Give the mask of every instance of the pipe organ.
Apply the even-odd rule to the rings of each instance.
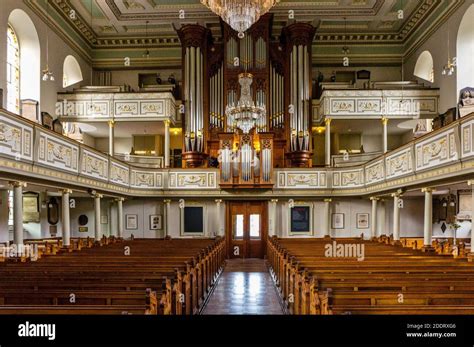
[[[286,75],[289,76],[287,84],[288,89],[287,98],[288,122],[289,144],[287,144],[287,156],[295,166],[306,167],[310,161],[311,157],[311,85],[311,51],[312,43],[315,32],[315,28],[309,24],[303,23],[295,23],[283,29],[283,34],[282,38],[285,43],[286,49],[286,57],[289,62]]]
[[[242,39],[225,23],[221,21],[222,39],[214,43],[209,30],[198,25],[185,25],[177,30],[183,47],[184,105],[185,103],[183,158],[188,167],[206,166],[205,157],[217,158],[221,172],[221,185],[231,188],[267,187],[273,185],[273,167],[304,167],[311,164],[311,48],[315,30],[310,24],[296,23],[283,29],[280,42],[271,42],[273,14],[266,14],[246,32]],[[247,134],[239,128],[239,124],[226,114],[230,106],[236,106],[243,101],[265,106],[266,116],[256,118],[254,126]],[[252,77],[250,87],[242,88],[238,78],[244,74]]]
[[[186,25],[177,31],[182,44],[184,77],[184,98],[185,112],[183,125],[184,129],[184,133],[183,158],[186,166],[194,168],[202,165],[206,156],[206,138],[205,129],[207,128],[208,120],[204,115],[208,113],[208,102],[204,92],[209,85],[207,77],[207,48],[211,38],[209,30],[199,25]]]

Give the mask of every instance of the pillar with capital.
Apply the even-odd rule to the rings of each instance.
[[[395,246],[400,244],[400,202],[401,194],[399,193],[394,193],[392,194],[394,207],[393,212],[393,238]]]
[[[386,220],[386,206],[385,201],[384,199],[380,199],[379,202],[380,207],[379,222],[380,229],[377,236],[379,237],[381,236],[385,236]]]
[[[327,167],[331,166],[331,125],[332,119],[330,118],[326,118],[325,121],[325,162]]]
[[[375,197],[371,197],[370,199],[372,203],[371,218],[371,239],[376,239],[377,235],[377,206],[379,199],[380,198]]]
[[[103,195],[99,194],[95,194],[94,197],[94,208],[95,214],[94,212],[95,224],[95,242],[99,242],[102,236],[101,225],[101,200],[103,196]]]
[[[271,237],[277,235],[276,227],[277,211],[277,207],[278,199],[271,199],[269,203],[269,215],[268,213],[269,221],[269,234],[268,232],[269,237]]]
[[[330,234],[331,224],[331,207],[332,199],[326,199],[324,200],[323,221],[322,225],[323,227],[323,232],[324,238],[331,238]]]
[[[424,210],[424,244],[422,250],[424,252],[429,252],[431,253],[436,251],[432,246],[432,234],[433,230],[432,213],[432,195],[434,190],[431,188],[423,188],[422,191],[425,195]]]
[[[115,122],[114,120],[110,120],[108,121],[109,129],[109,154],[110,156],[114,156],[115,151],[114,146],[114,134]]]
[[[164,167],[169,169],[170,165],[170,121],[165,119],[164,123],[165,127],[164,142]]]
[[[385,117],[384,117],[380,120],[382,121],[383,131],[382,137],[383,139],[383,152],[384,154],[388,152],[388,123],[389,119]]]
[[[70,246],[70,237],[71,239],[70,231],[70,227],[71,223],[70,218],[70,195],[72,191],[68,189],[65,189],[61,191],[62,197],[62,231],[63,247],[65,248],[69,248]]]
[[[224,236],[225,232],[224,230],[225,228],[225,213],[222,212],[222,199],[216,199],[215,201],[216,205],[216,209],[217,227],[216,236]]]
[[[118,220],[117,227],[117,237],[119,238],[123,238],[124,226],[123,206],[123,204],[124,198],[118,198],[116,199],[117,203],[117,222]]]
[[[13,228],[14,234],[13,243],[17,245],[23,244],[24,235],[23,224],[23,188],[26,187],[26,182],[21,182],[15,181],[10,183],[13,187]]]
[[[171,212],[171,200],[169,199],[165,199],[164,201],[163,199],[164,205],[164,227],[165,225],[164,233],[164,237],[170,236],[169,235],[170,222]]]

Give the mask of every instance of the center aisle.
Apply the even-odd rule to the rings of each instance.
[[[281,315],[283,313],[276,290],[267,268],[263,259],[232,259],[226,261],[226,266],[224,271],[221,275],[215,289],[202,313],[203,315],[220,314],[226,315],[229,314]]]

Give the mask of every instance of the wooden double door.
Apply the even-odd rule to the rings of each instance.
[[[264,258],[266,248],[267,230],[267,202],[263,201],[235,202],[230,201],[227,205],[227,217],[226,236],[228,247],[228,253],[229,258]]]

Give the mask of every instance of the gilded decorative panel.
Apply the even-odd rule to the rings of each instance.
[[[118,184],[126,186],[130,185],[129,184],[130,170],[128,166],[124,165],[121,164],[112,160],[110,162],[110,174],[109,181]]]
[[[458,159],[458,152],[456,148],[456,143],[454,133],[454,129],[450,129],[443,133],[425,140],[415,145],[416,155],[416,169],[421,170],[444,164],[445,164]]]
[[[336,100],[331,100],[331,113],[337,114],[340,113],[354,113],[355,111],[355,101],[354,99],[350,99],[340,100],[334,99]]]
[[[462,154],[463,158],[468,157],[474,155],[474,121],[470,121],[462,124],[461,129],[461,140]]]
[[[163,116],[164,114],[164,101],[141,101],[140,104],[141,113],[142,115]]]
[[[169,188],[176,189],[213,189],[217,188],[216,183],[216,172],[174,172],[170,171],[169,174]]]
[[[364,174],[363,169],[359,169],[355,170],[343,170],[333,171],[333,187],[342,188],[346,188],[359,187],[364,185]]]
[[[326,172],[322,171],[309,170],[305,171],[288,171],[284,171],[278,172],[278,180],[277,184],[278,188],[283,189],[301,189],[322,188],[326,188],[327,186]]]
[[[38,130],[39,141],[37,158],[38,162],[44,165],[59,169],[65,170],[77,173],[79,170],[79,146],[70,142],[62,140],[61,136],[52,134]]]
[[[396,152],[386,157],[386,178],[388,179],[397,177],[412,173],[413,173],[413,151],[412,147],[409,147]]]
[[[384,180],[385,178],[385,171],[384,160],[382,159],[367,165],[365,170],[366,178],[366,184],[372,184],[380,182]]]
[[[0,116],[0,153],[9,156],[14,157],[18,160],[25,160],[29,161],[33,160],[33,155],[32,151],[33,145],[33,128],[26,124]]]
[[[117,117],[124,116],[128,116],[133,115],[131,116],[139,115],[139,102],[137,101],[116,101],[114,106],[115,108],[115,116]]]
[[[86,149],[81,149],[81,173],[86,176],[93,177],[98,179],[107,180],[108,178],[108,157],[95,153]]]

